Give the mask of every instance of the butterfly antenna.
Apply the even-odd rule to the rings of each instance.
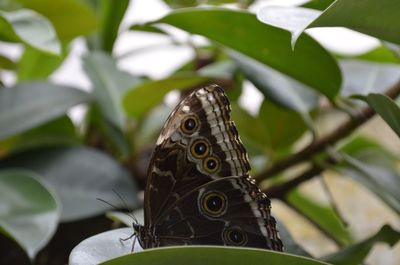
[[[104,200],[105,199],[97,198],[96,199],[110,206],[116,210],[117,211],[119,211],[118,207],[117,207],[109,202]],[[129,213],[123,212],[125,214],[133,219],[136,224],[138,222],[136,218],[134,217],[136,216],[134,216]]]
[[[130,209],[129,208],[127,204],[120,194],[115,190],[113,188],[112,190],[117,196],[121,201],[126,209]],[[127,215],[131,217],[134,221],[136,225],[137,224],[139,223],[137,219],[133,214],[134,213],[129,213],[131,212],[127,213]]]
[[[96,198],[97,200],[102,202],[110,206],[116,210],[118,210],[118,208],[114,205],[109,202],[104,200],[100,198]]]

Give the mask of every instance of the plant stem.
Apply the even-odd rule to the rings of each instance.
[[[374,116],[375,112],[371,107],[367,106],[362,109],[352,118],[347,120],[341,124],[334,130],[330,133],[312,142],[302,150],[279,161],[278,161],[268,168],[259,174],[255,178],[260,181],[268,179],[289,168],[299,163],[307,160],[316,154],[322,151],[348,136],[364,123]],[[385,94],[394,100],[400,93],[400,81],[387,90]],[[320,168],[318,170],[314,169],[319,173],[324,169]]]

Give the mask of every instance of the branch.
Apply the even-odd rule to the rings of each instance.
[[[327,158],[323,163],[323,167],[321,164],[313,164],[309,169],[305,171],[300,175],[286,182],[272,186],[262,191],[270,198],[274,198],[279,199],[285,201],[287,193],[300,184],[318,175],[324,171],[326,167],[335,165],[339,162],[331,158]]]
[[[328,147],[336,143],[340,140],[348,136],[364,123],[374,116],[375,112],[371,107],[367,106],[359,111],[355,116],[339,125],[336,129],[329,134],[314,141],[309,145],[303,149],[296,153],[273,164],[273,165],[262,172],[257,176],[255,178],[260,181],[270,178],[275,175],[285,170],[290,167],[299,163],[307,160],[314,155],[324,150]],[[400,81],[393,86],[387,90],[385,94],[389,97],[393,99],[400,95]],[[313,169],[317,171],[319,170]],[[321,171],[324,169],[320,169]]]

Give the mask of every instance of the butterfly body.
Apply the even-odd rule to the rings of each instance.
[[[222,88],[215,86],[209,86],[195,91],[181,101],[168,118],[158,140],[149,166],[145,197],[145,226],[135,226],[139,241],[143,248],[177,245],[226,245],[264,248],[282,251],[282,244],[277,233],[275,220],[270,214],[270,201],[258,188],[248,174],[250,167],[246,153],[234,124],[230,119],[230,104]]]

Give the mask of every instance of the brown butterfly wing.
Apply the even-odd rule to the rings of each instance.
[[[276,228],[276,221],[270,214],[270,201],[260,190],[245,177],[228,177],[210,182],[190,192],[169,208],[159,221],[155,228],[155,233],[157,236],[156,246],[179,245],[223,245],[232,246],[253,247],[277,250],[281,252],[283,247]]]
[[[246,153],[240,141],[235,127],[229,116],[230,105],[222,89],[216,86],[212,86],[197,90],[187,97],[176,107],[167,120],[158,140],[149,168],[145,198],[146,223],[151,224],[157,217],[166,205],[170,204],[183,194],[207,182],[220,177],[246,175],[250,168]],[[197,139],[203,139],[209,142],[212,154],[219,158],[219,171],[211,174],[202,169],[202,158],[198,159],[190,154],[190,145]],[[191,118],[195,119],[196,127],[191,134],[187,132],[182,125]]]
[[[175,208],[183,209],[187,207],[194,209],[197,202],[194,194],[202,189],[213,187],[211,183],[228,184],[232,182],[222,180],[233,177],[240,180],[247,185],[253,185],[247,178],[250,168],[246,152],[241,142],[234,123],[230,120],[230,104],[223,90],[217,86],[210,86],[194,91],[179,104],[168,118],[159,138],[150,164],[145,195],[145,233],[143,240],[145,248],[166,245],[174,245],[179,243],[175,240],[165,238],[161,241],[160,237],[165,231],[160,230],[160,225],[165,223],[165,218],[173,222],[178,221],[189,216],[197,216],[188,212],[179,217],[175,215],[172,221],[167,218],[172,212],[176,212]],[[274,223],[270,224],[269,206],[262,211],[266,217],[263,219],[271,230],[270,235],[261,233],[261,237],[267,237],[273,239],[277,236]],[[250,202],[245,200],[243,195],[240,199],[238,194],[247,194],[249,190],[242,188],[233,191],[238,197],[234,199],[248,207]],[[253,218],[254,212],[248,210],[241,213],[252,218],[252,225],[262,230],[259,219]],[[192,233],[191,237],[196,237],[196,240],[189,241],[196,244],[213,242],[201,240],[194,235],[198,233]],[[258,247],[272,248],[272,243],[264,243]],[[257,190],[257,196],[265,196]],[[263,200],[256,200],[252,203],[257,204]],[[201,212],[194,211],[198,214],[202,218]],[[218,240],[217,245],[224,244]],[[173,223],[165,225],[167,227]]]

